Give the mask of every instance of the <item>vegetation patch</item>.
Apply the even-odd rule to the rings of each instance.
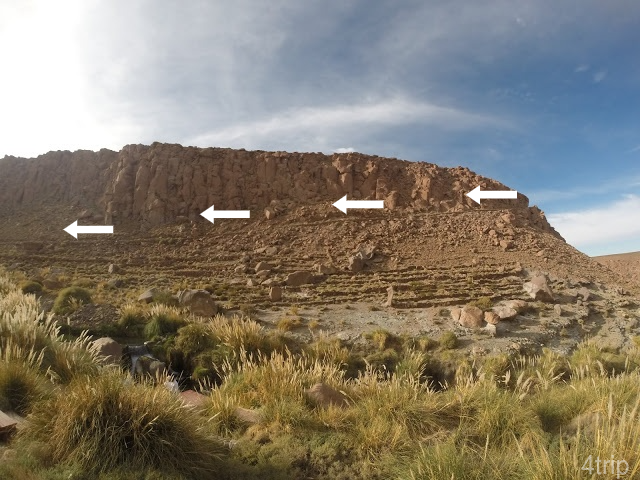
[[[89,291],[80,287],[67,287],[59,292],[54,303],[53,312],[59,315],[64,315],[72,313],[79,308],[79,305],[91,303],[91,295]]]

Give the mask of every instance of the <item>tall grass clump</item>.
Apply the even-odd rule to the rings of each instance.
[[[69,382],[73,376],[80,374],[94,374],[98,371],[97,353],[91,349],[89,338],[85,332],[73,341],[66,341],[60,333],[60,328],[51,314],[46,315],[41,311],[37,300],[33,294],[24,294],[18,290],[13,290],[0,299],[0,352],[12,351],[15,358],[26,358],[33,356],[39,359],[37,365],[32,365],[55,381]]]
[[[145,324],[146,318],[146,309],[140,305],[132,302],[128,302],[118,309],[120,315],[116,323],[121,327],[125,329]]]
[[[43,290],[43,286],[40,282],[31,280],[26,280],[20,283],[20,289],[23,293],[28,294],[40,294]]]
[[[143,332],[148,339],[153,339],[154,337],[177,333],[178,329],[186,325],[187,323],[183,316],[182,312],[179,308],[168,306],[162,304],[152,305],[150,310],[147,314],[147,322]]]
[[[65,315],[73,312],[81,305],[91,303],[91,295],[89,291],[83,288],[75,286],[68,287],[60,291],[54,303],[53,312],[59,315]]]
[[[30,410],[32,405],[46,396],[50,390],[50,383],[38,372],[38,367],[42,361],[42,353],[38,355],[32,352],[25,356],[23,350],[13,345],[9,345],[0,352],[0,410],[7,411],[13,411],[21,415],[26,415]]]
[[[121,373],[110,371],[92,379],[76,378],[62,394],[36,405],[25,428],[20,434],[20,440],[41,442],[39,461],[76,465],[84,471],[95,475],[121,468],[136,470],[156,469],[169,474],[186,476],[190,478],[221,478],[218,474],[225,449],[221,441],[207,431],[206,426],[194,411],[185,408],[177,397],[162,386],[155,387],[148,384],[130,384]]]

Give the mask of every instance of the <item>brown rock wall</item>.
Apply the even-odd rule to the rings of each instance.
[[[0,161],[0,198],[6,209],[16,209],[46,202],[94,208],[110,223],[129,221],[152,226],[174,221],[179,217],[198,219],[198,214],[213,204],[217,209],[247,209],[263,211],[274,204],[296,206],[324,203],[328,206],[347,193],[349,199],[383,199],[387,210],[409,208],[439,213],[478,209],[510,209],[513,213],[513,224],[533,226],[544,231],[552,231],[543,214],[537,207],[528,208],[528,198],[521,194],[516,201],[484,201],[481,207],[464,195],[478,185],[485,189],[507,189],[499,182],[479,176],[464,167],[446,168],[423,162],[411,162],[356,153],[335,154],[250,151],[215,148],[183,147],[179,145],[155,143],[151,145],[127,145],[120,152],[102,151],[51,152],[34,159],[5,158]]]

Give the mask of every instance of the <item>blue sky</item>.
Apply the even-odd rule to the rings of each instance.
[[[35,156],[50,150],[106,147],[117,150],[127,143],[176,142],[188,145],[293,151],[354,151],[450,166],[463,165],[521,191],[545,211],[550,221],[570,243],[590,255],[640,250],[640,2],[633,0],[489,0],[485,1],[259,0],[212,1],[120,0],[4,0],[0,5],[0,132],[0,155]]]

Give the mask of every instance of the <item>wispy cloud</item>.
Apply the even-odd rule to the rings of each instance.
[[[538,203],[536,204],[558,201],[580,198],[581,197],[592,197],[595,195],[604,195],[614,193],[622,193],[640,185],[640,175],[634,175],[632,174],[623,178],[606,179],[597,184],[566,186],[568,188],[558,189],[535,190],[526,193],[533,203]]]
[[[576,73],[581,73],[586,71],[589,70],[590,66],[587,64],[581,64],[576,67],[574,71]]]
[[[599,83],[603,81],[607,75],[607,71],[606,70],[602,70],[597,72],[593,75],[593,79],[594,83]]]
[[[338,148],[333,151],[335,153],[350,153],[355,151],[356,150],[352,147],[348,147],[344,148]]]
[[[383,127],[414,124],[426,125],[436,130],[460,131],[490,128],[499,128],[510,129],[515,128],[512,122],[497,117],[479,114],[451,107],[447,107],[421,101],[413,101],[406,98],[398,97],[392,99],[371,103],[295,108],[264,119],[241,122],[209,131],[187,140],[191,143],[202,145],[211,144],[221,146],[247,146],[247,148],[273,148],[279,145],[287,145],[291,148],[306,150],[326,150],[328,146],[341,143],[351,135],[366,136]]]
[[[640,195],[626,195],[620,200],[598,207],[589,209],[555,213],[547,215],[549,221],[569,243],[579,249],[584,251],[626,241],[632,239],[637,239],[637,248],[640,249]]]

